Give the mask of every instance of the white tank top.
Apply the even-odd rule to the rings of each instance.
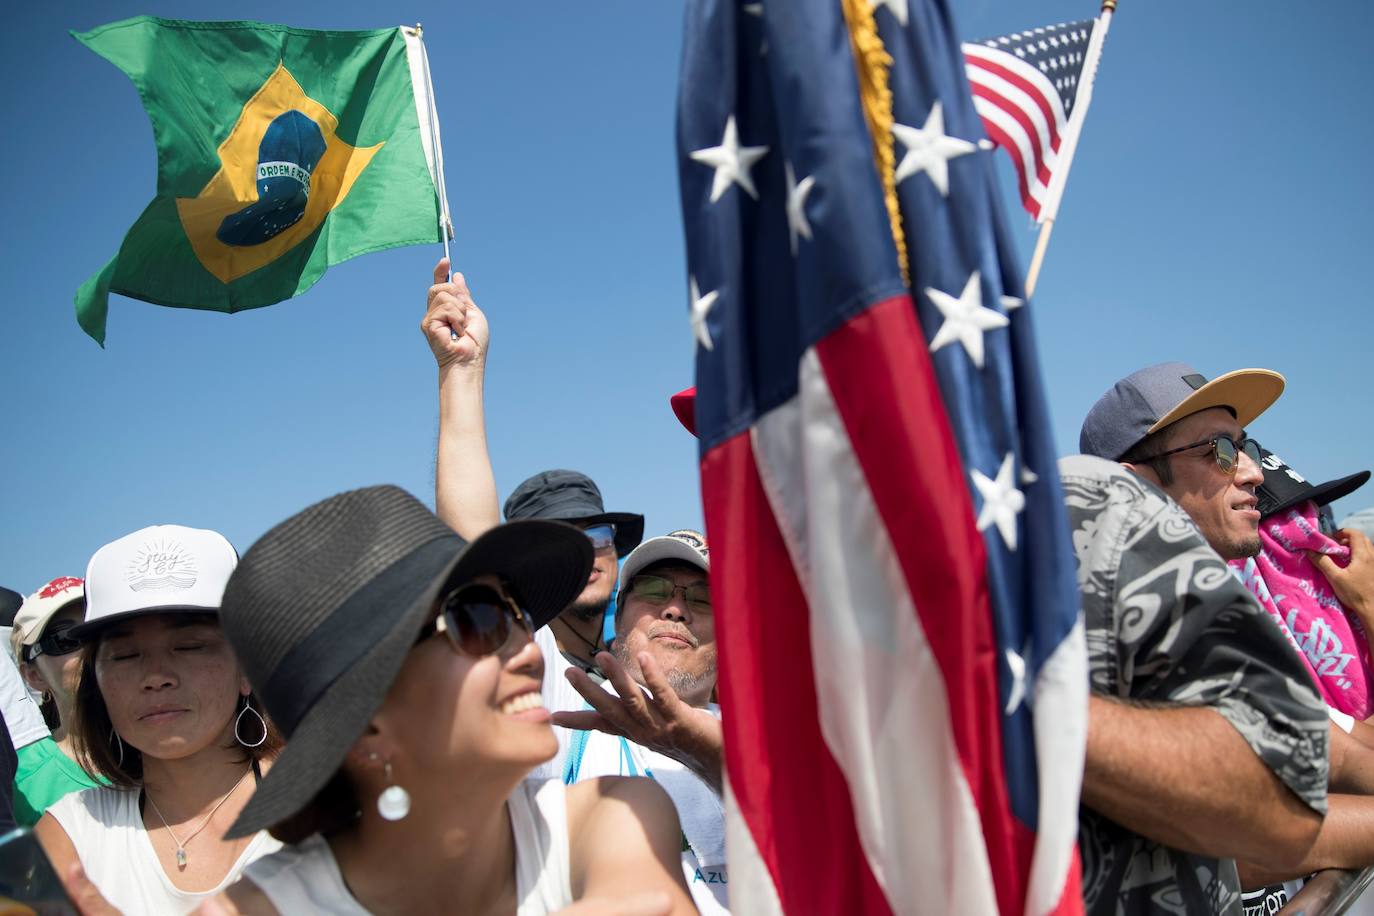
[[[515,846],[515,863],[518,907],[516,916],[546,916],[572,903],[565,788],[560,780],[525,780],[507,800]],[[244,874],[268,896],[278,913],[287,916],[304,913],[327,914],[331,916],[371,916],[350,893],[327,841],[317,833],[293,847],[285,848],[252,864]]]
[[[239,879],[248,864],[281,848],[281,844],[265,832],[258,832],[219,885],[204,892],[192,892],[179,889],[172,882],[158,860],[139,811],[140,791],[100,787],[67,794],[47,809],[70,838],[87,875],[109,903],[126,916],[158,916],[186,914]]]

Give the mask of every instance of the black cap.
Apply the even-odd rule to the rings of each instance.
[[[1264,473],[1264,482],[1257,488],[1258,510],[1264,519],[1309,500],[1320,506],[1326,505],[1353,492],[1369,480],[1371,473],[1367,470],[1317,485],[1311,484],[1278,456],[1266,449],[1261,448],[1261,463]]]
[[[23,595],[9,588],[0,587],[0,626],[8,627],[13,625],[14,619],[23,602]]]
[[[543,519],[569,522],[583,527],[603,523],[612,523],[616,527],[615,544],[617,556],[624,557],[639,544],[643,537],[644,519],[641,514],[606,512],[600,490],[588,476],[573,470],[555,469],[535,474],[517,486],[505,503],[504,512],[507,521],[521,519]]]

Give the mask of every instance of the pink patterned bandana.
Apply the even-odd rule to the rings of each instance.
[[[1274,619],[1305,662],[1327,704],[1360,720],[1370,717],[1372,710],[1370,690],[1374,673],[1367,636],[1359,620],[1346,612],[1324,575],[1313,564],[1306,551],[1329,555],[1343,568],[1350,560],[1349,549],[1318,531],[1316,504],[1308,501],[1263,520],[1259,530],[1262,548],[1257,557],[1231,562],[1245,584]]]

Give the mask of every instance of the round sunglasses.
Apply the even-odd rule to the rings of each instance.
[[[1142,463],[1203,446],[1210,446],[1217,465],[1226,475],[1233,475],[1238,467],[1239,454],[1243,453],[1259,467],[1261,459],[1260,445],[1256,440],[1246,437],[1238,441],[1229,435],[1223,434],[1159,453],[1143,459],[1137,463]]]
[[[419,642],[438,632],[445,632],[453,648],[474,658],[495,654],[506,645],[516,625],[532,636],[532,622],[527,613],[515,600],[497,589],[483,584],[464,584],[445,594],[436,602],[437,614],[433,622],[421,631]]]

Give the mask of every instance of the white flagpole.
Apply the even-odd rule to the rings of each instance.
[[[439,223],[445,258],[449,259],[449,280],[452,276],[452,263],[450,251],[450,241],[454,236],[447,196],[443,164],[442,145],[434,93],[427,51],[423,41],[423,26],[418,22],[413,31],[418,49],[419,64],[422,74],[425,111],[432,159],[432,173],[440,206]],[[451,330],[451,339],[457,340],[457,332]],[[412,65],[412,84],[417,74]]]
[[[1028,272],[1025,287],[1025,295],[1028,300],[1034,292],[1063,193],[1083,123],[1090,105],[1094,83],[1106,35],[1118,0],[1103,0],[1101,12],[1090,37],[1079,87],[1058,156],[1058,160],[1041,213],[1042,226]]]

